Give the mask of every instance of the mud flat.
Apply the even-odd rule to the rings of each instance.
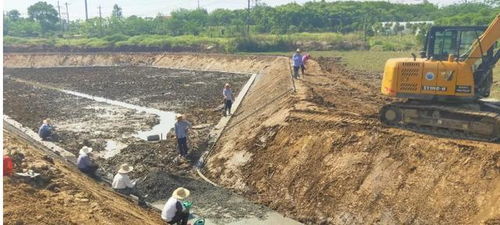
[[[225,83],[231,83],[236,93],[249,76],[240,74],[175,70],[157,68],[135,67],[93,67],[75,68],[63,67],[65,68],[5,69],[4,84],[4,100],[5,114],[36,131],[44,118],[51,117],[60,136],[60,146],[76,154],[83,145],[90,145],[96,150],[102,170],[102,174],[109,177],[115,172],[118,165],[124,162],[134,164],[136,169],[132,175],[136,177],[148,177],[149,189],[143,188],[145,194],[155,195],[165,183],[156,182],[156,189],[152,182],[158,179],[154,173],[180,173],[190,176],[190,169],[206,146],[209,130],[221,117],[220,109],[222,88]],[[190,139],[191,150],[190,155],[191,162],[183,163],[176,160],[177,152],[175,142],[170,133],[165,140],[158,142],[147,142],[137,137],[137,132],[148,130],[159,122],[160,118],[153,113],[148,113],[128,107],[123,107],[124,104],[135,105],[139,108],[148,107],[166,112],[184,113],[194,125],[205,124],[202,128],[193,130]],[[94,100],[84,94],[103,97],[123,104],[118,104]]]

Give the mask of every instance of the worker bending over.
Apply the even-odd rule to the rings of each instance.
[[[79,154],[79,156],[77,160],[77,166],[79,170],[91,177],[96,178],[96,171],[99,167],[93,162],[92,161],[90,155],[93,149],[89,147],[85,146],[84,146],[80,149]]]
[[[40,138],[44,141],[56,141],[55,128],[52,126],[51,121],[51,120],[47,118],[48,119],[43,120],[43,123],[39,129],[38,133]]]
[[[175,190],[172,195],[165,204],[161,214],[161,218],[167,222],[168,224],[187,225],[188,220],[189,216],[189,209],[187,209],[181,201],[186,198],[190,195],[190,191],[186,188],[180,187]]]
[[[128,165],[127,163],[121,165],[119,170],[118,171],[118,172],[114,177],[112,184],[112,188],[116,191],[127,196],[132,194],[133,195],[137,196],[139,199],[139,205],[143,204],[145,203],[143,197],[140,195],[135,187],[136,186],[136,182],[135,181],[131,181],[128,175],[133,169],[133,167]]]

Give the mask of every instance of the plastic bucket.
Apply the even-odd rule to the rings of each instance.
[[[3,161],[3,176],[11,176],[13,172],[13,166],[12,159],[8,156],[4,156]]]
[[[182,203],[184,207],[184,208],[189,209],[192,207],[192,202],[188,201],[183,201]]]
[[[204,225],[205,223],[205,219],[201,218],[203,219],[199,219],[194,222],[193,225]]]

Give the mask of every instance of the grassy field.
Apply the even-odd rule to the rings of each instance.
[[[308,53],[313,57],[318,57],[322,56],[327,57],[342,57],[342,61],[346,64],[348,68],[357,70],[361,70],[377,72],[383,72],[384,65],[386,60],[390,58],[407,57],[411,57],[411,52],[403,52],[381,51],[312,51]],[[496,85],[493,86],[491,94],[491,97],[498,99],[500,99],[500,63],[493,69],[494,83],[496,80]],[[292,52],[267,52],[265,53],[260,53],[260,54],[283,55],[287,56],[291,56]]]

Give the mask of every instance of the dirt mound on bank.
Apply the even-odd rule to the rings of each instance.
[[[4,177],[4,204],[4,224],[126,224],[162,224],[159,214],[141,209],[130,201],[114,193],[109,189],[84,176],[74,168],[62,163],[57,160],[46,155],[41,151],[27,144],[4,130],[4,152],[10,152],[14,159],[16,172],[20,172],[24,169],[30,169],[41,174],[38,178],[32,179],[13,177]]]
[[[441,138],[381,126],[377,118],[379,108],[392,100],[379,94],[380,74],[374,73],[349,71],[334,62],[326,60],[321,63],[328,72],[324,72],[316,62],[310,61],[308,73],[297,83],[297,92],[290,100],[279,104],[280,111],[261,117],[249,117],[243,126],[237,125],[221,137],[221,142],[208,162],[208,172],[213,179],[279,211],[310,224],[491,224],[500,219],[500,144]],[[251,127],[250,133],[242,137],[240,132]],[[243,106],[242,111],[252,110]],[[270,88],[268,94],[276,91]]]

